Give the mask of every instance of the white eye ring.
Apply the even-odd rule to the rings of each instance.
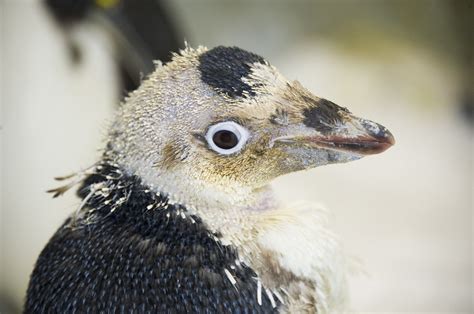
[[[216,124],[209,127],[205,137],[210,148],[220,154],[227,155],[233,154],[241,150],[247,141],[249,137],[249,131],[240,125],[232,121],[224,121]]]

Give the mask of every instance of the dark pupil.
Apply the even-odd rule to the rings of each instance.
[[[238,144],[238,140],[237,136],[233,132],[226,130],[220,130],[213,135],[213,141],[219,148],[226,149],[230,149],[234,147]]]

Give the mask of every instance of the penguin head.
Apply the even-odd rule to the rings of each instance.
[[[374,122],[354,116],[349,110],[312,94],[297,81],[289,81],[262,57],[236,47],[224,47],[220,46],[209,50],[202,47],[195,49],[187,48],[165,65],[158,67],[126,101],[119,112],[111,129],[107,154],[129,172],[142,178],[147,185],[167,194],[178,201],[193,205],[203,199],[224,203],[237,204],[254,192],[265,188],[272,179],[285,174],[328,164],[352,161],[370,154],[380,153],[394,144],[394,138],[386,128]]]

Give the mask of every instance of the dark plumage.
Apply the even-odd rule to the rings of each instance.
[[[215,88],[220,92],[232,97],[242,96],[246,92],[252,96],[256,94],[249,85],[241,80],[247,78],[251,72],[251,66],[254,62],[265,64],[264,58],[253,53],[241,49],[237,47],[227,47],[219,46],[202,54],[199,58],[200,63],[198,67],[201,74],[202,81]]]
[[[238,256],[234,248],[218,243],[216,235],[207,230],[200,218],[189,214],[183,206],[169,205],[166,196],[158,195],[146,188],[137,177],[124,175],[121,170],[104,162],[98,173],[88,176],[78,193],[83,200],[87,197],[95,185],[105,183],[122,188],[112,189],[106,197],[94,195],[87,200],[85,205],[93,210],[94,217],[87,215],[76,221],[70,217],[50,240],[38,259],[29,287],[25,313],[74,313],[123,312],[127,313],[202,312],[214,313],[233,312],[262,313],[274,311],[268,298],[264,297],[260,306],[257,301],[256,273],[245,264],[238,262]],[[237,282],[238,290],[229,279],[223,269],[228,271]],[[124,197],[128,200],[121,205],[113,205]]]

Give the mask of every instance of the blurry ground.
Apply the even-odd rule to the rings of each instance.
[[[278,179],[274,186],[283,200],[305,199],[325,204],[332,212],[333,225],[343,239],[348,253],[362,261],[368,275],[351,278],[352,308],[361,312],[472,312],[473,257],[472,210],[472,131],[460,108],[466,73],[464,36],[457,25],[447,1],[298,1],[288,2],[202,1],[178,0],[168,4],[192,45],[237,45],[265,56],[289,78],[297,79],[316,94],[347,107],[356,114],[384,124],[395,136],[398,144],[383,154],[344,165],[328,166]],[[54,201],[42,192],[55,184],[51,178],[86,166],[94,160],[105,120],[110,117],[115,98],[113,73],[107,55],[107,40],[94,30],[86,29],[76,33],[89,49],[82,67],[74,70],[68,61],[61,35],[41,9],[27,1],[11,1],[4,1],[2,17],[2,96],[3,110],[1,135],[2,157],[0,291],[17,305],[21,303],[34,260],[52,233],[77,203],[71,194]]]

